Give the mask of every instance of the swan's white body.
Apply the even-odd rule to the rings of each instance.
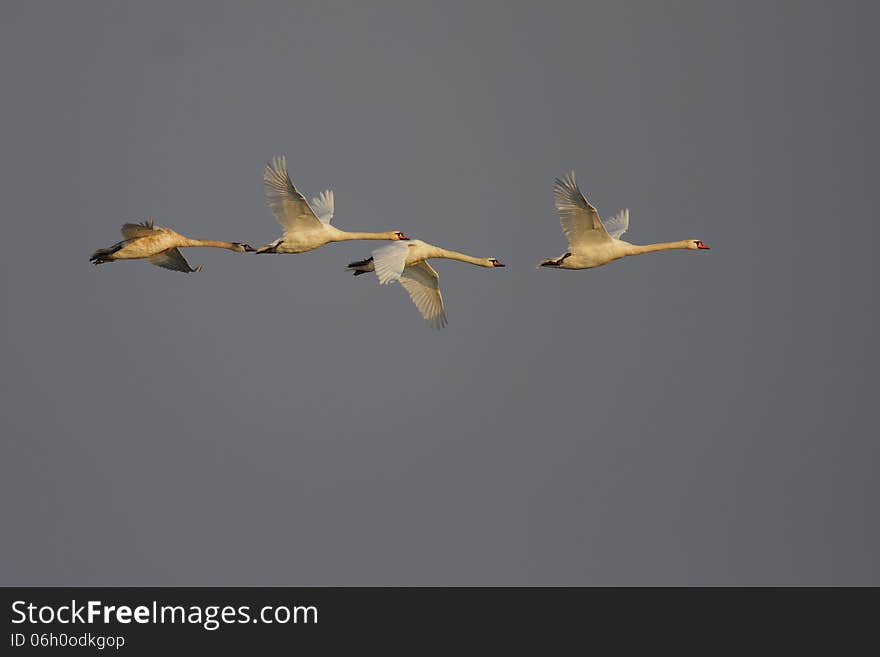
[[[96,250],[90,259],[96,265],[126,259],[146,259],[154,265],[168,269],[188,273],[200,271],[202,267],[192,268],[178,249],[182,247],[208,247],[221,248],[238,252],[253,252],[253,248],[246,244],[214,240],[193,239],[180,234],[169,228],[156,225],[151,219],[141,223],[127,223],[123,225],[121,231],[124,239],[109,247]]]
[[[578,188],[573,171],[561,179],[556,179],[554,187],[554,201],[563,231],[569,243],[569,250],[557,258],[542,260],[537,266],[565,269],[585,269],[597,267],[627,256],[663,250],[678,249],[709,249],[702,241],[693,239],[646,245],[637,245],[618,239],[627,231],[629,224],[629,210],[625,209],[612,218],[603,223],[596,210],[585,198]]]
[[[332,190],[325,190],[309,204],[304,197],[293,185],[286,168],[286,159],[282,156],[275,158],[265,166],[263,178],[266,199],[276,219],[285,232],[280,239],[257,249],[257,253],[302,253],[318,248],[332,242],[355,240],[398,240],[407,238],[400,231],[372,232],[349,232],[338,229],[330,224],[334,214],[334,195]]]
[[[444,305],[439,285],[439,275],[426,260],[433,258],[442,258],[456,260],[484,267],[504,267],[496,258],[479,258],[441,248],[419,240],[409,240],[384,246],[374,250],[371,258],[350,264],[348,269],[354,271],[355,276],[368,272],[374,271],[380,283],[384,285],[393,281],[399,282],[406,290],[425,320],[434,328],[438,329],[447,325]]]

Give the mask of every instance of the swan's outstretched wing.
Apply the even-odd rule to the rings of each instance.
[[[202,267],[192,268],[181,253],[178,248],[171,248],[150,257],[148,261],[157,266],[171,270],[192,273],[201,271]]]
[[[293,185],[286,169],[286,160],[284,156],[274,158],[265,166],[263,178],[266,200],[279,224],[283,227],[285,233],[301,230],[312,230],[323,225],[304,197]]]
[[[405,241],[398,241],[376,249],[372,253],[375,273],[381,284],[386,284],[391,281],[399,280],[404,270],[406,260],[409,250],[409,242]]]
[[[555,180],[554,191],[554,200],[563,231],[569,243],[570,250],[575,251],[581,247],[609,241],[610,237],[603,224],[595,208],[584,198],[577,185],[574,172]]]
[[[151,218],[147,221],[136,223],[124,223],[121,230],[123,237],[127,240],[153,235],[158,230],[154,224],[154,219]]]
[[[326,190],[321,192],[319,196],[311,199],[311,206],[319,220],[324,223],[329,225],[334,215],[334,194],[332,190]]]
[[[610,237],[614,239],[619,239],[628,230],[629,220],[629,209],[624,209],[612,218],[604,221],[604,225]]]
[[[401,284],[406,290],[422,316],[432,328],[439,329],[447,325],[443,301],[439,287],[439,277],[437,273],[425,260],[415,265],[406,267],[398,279]]]

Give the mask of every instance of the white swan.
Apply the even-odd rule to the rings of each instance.
[[[426,260],[430,258],[443,258],[461,261],[479,266],[493,268],[506,266],[494,258],[479,258],[441,248],[417,239],[401,243],[395,243],[375,249],[369,259],[350,263],[347,270],[353,270],[355,277],[374,270],[381,285],[396,280],[405,288],[415,305],[429,325],[438,329],[446,326],[447,322],[443,301],[439,287],[439,276]]]
[[[577,186],[574,171],[561,179],[556,178],[554,188],[554,200],[562,228],[569,244],[569,250],[558,258],[541,260],[537,266],[565,269],[586,269],[600,266],[623,257],[670,249],[710,249],[702,240],[690,239],[673,242],[644,245],[635,245],[619,239],[627,231],[629,223],[629,210],[624,210],[603,224],[595,208],[584,197]]]
[[[309,204],[304,197],[293,185],[287,171],[285,156],[273,158],[265,167],[263,177],[266,199],[276,219],[284,230],[284,235],[279,239],[258,249],[256,253],[300,253],[312,250],[333,242],[352,240],[407,240],[406,236],[399,230],[380,232],[350,232],[339,230],[330,224],[334,214],[334,195],[332,189],[323,192]]]
[[[153,264],[167,269],[189,273],[201,271],[202,267],[192,268],[178,249],[182,247],[210,247],[226,249],[237,252],[254,252],[254,248],[244,243],[189,238],[166,227],[156,226],[153,219],[140,223],[125,223],[121,230],[124,239],[107,248],[97,249],[89,259],[96,265],[126,259],[146,259]]]

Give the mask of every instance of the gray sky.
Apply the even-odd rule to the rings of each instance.
[[[873,3],[535,3],[191,3],[19,2],[5,5],[0,30],[2,170],[6,249],[2,261],[2,522],[0,584],[12,585],[880,584],[876,429],[877,267],[871,248],[877,240],[877,6]],[[263,244],[281,234],[262,197],[261,167],[274,154],[286,154],[292,179],[310,197],[327,186],[336,190],[336,225],[349,230],[399,230],[445,247],[504,260],[508,268],[488,271],[453,262],[438,262],[450,325],[440,334],[426,327],[402,289],[344,272],[347,262],[367,256],[376,243],[341,243],[304,255],[253,256],[208,249],[186,252],[205,271],[190,277],[137,262],[91,267],[89,253],[118,240],[121,222],[151,217],[188,235]],[[630,242],[704,239],[713,250],[647,255],[580,272],[534,270],[535,263],[566,248],[552,204],[552,178],[571,169],[602,216],[631,208]]]

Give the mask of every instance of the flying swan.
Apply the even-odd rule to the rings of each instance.
[[[334,195],[332,190],[325,190],[309,204],[304,197],[294,186],[287,171],[285,156],[275,157],[265,166],[263,180],[267,202],[285,234],[279,239],[257,249],[256,253],[301,253],[316,249],[329,243],[350,240],[404,240],[408,239],[400,230],[381,232],[351,232],[340,230],[330,225],[334,212]]]
[[[426,260],[430,258],[442,258],[460,261],[483,267],[492,268],[506,266],[495,258],[479,258],[441,248],[427,243],[421,240],[415,239],[383,246],[372,251],[372,257],[365,260],[350,263],[347,269],[354,271],[354,277],[374,270],[381,285],[397,280],[406,290],[422,316],[432,328],[438,329],[448,325],[439,285],[439,275]]]
[[[710,249],[702,240],[693,239],[645,245],[635,245],[619,239],[627,230],[629,223],[629,210],[625,209],[612,218],[603,223],[596,210],[584,197],[579,189],[573,171],[561,179],[556,178],[554,188],[554,201],[563,231],[569,243],[569,250],[557,258],[541,260],[537,266],[573,270],[597,267],[627,256],[672,249]]]
[[[254,252],[254,248],[247,244],[214,240],[193,239],[180,234],[169,228],[155,225],[154,219],[139,223],[125,223],[121,229],[123,240],[107,248],[97,249],[89,259],[96,265],[126,259],[147,259],[151,264],[171,270],[189,273],[201,271],[202,266],[192,269],[178,248],[185,247],[210,247],[226,249],[237,252]]]

